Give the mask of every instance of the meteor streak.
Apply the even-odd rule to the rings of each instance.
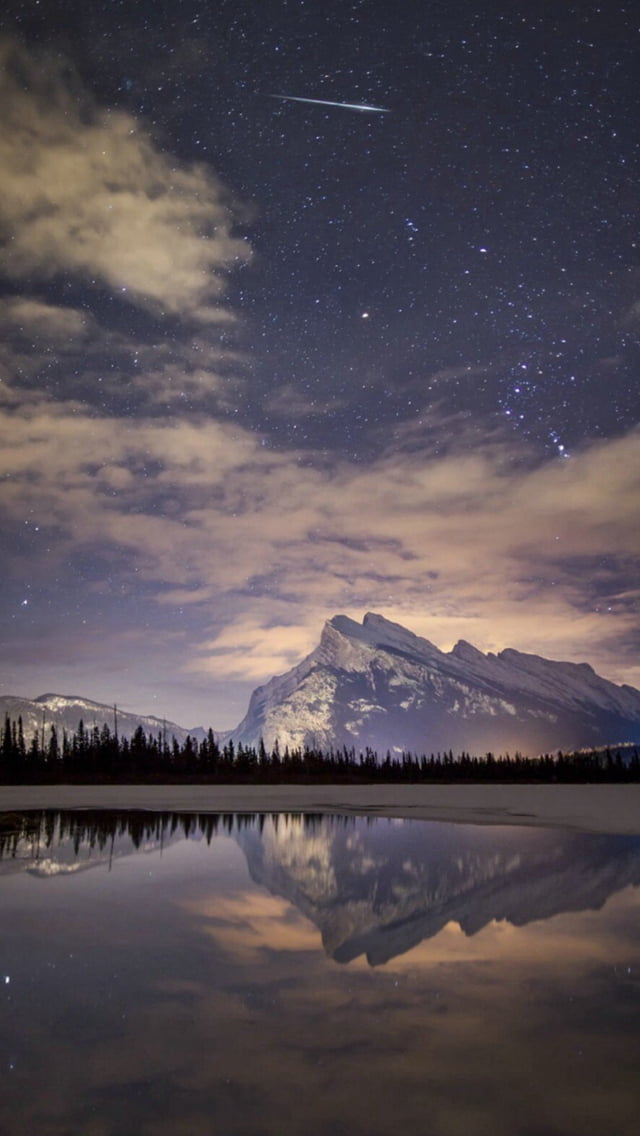
[[[357,104],[302,97],[273,94],[268,97],[270,97],[284,101],[294,101],[303,103],[348,109],[368,113],[389,113],[389,109],[367,104]]]

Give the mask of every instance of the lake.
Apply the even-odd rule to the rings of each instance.
[[[0,815],[0,1001],[0,1130],[14,1136],[201,1136],[380,1136],[400,1132],[433,1136],[623,1136],[637,1132],[640,1090],[640,836],[591,835],[551,829],[315,815],[230,815],[75,810]]]

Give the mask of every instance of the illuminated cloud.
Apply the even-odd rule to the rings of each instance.
[[[57,529],[61,550],[114,548],[122,556],[121,571],[149,584],[163,605],[200,605],[204,635],[188,667],[216,677],[265,678],[293,663],[315,644],[324,618],[338,610],[356,614],[373,607],[446,647],[463,635],[487,650],[508,645],[576,659],[587,658],[615,676],[628,662],[616,655],[618,638],[634,630],[632,561],[638,549],[635,522],[639,488],[638,433],[592,445],[572,459],[524,468],[504,446],[490,442],[473,452],[438,457],[390,452],[366,467],[342,460],[329,469],[301,463],[298,453],[266,451],[252,432],[213,420],[121,420],[89,417],[74,405],[40,403],[6,410],[0,418],[6,519],[18,524],[25,515]],[[593,597],[593,559],[606,558],[605,600]],[[226,606],[227,627],[206,639],[207,612]]]
[[[85,338],[93,325],[93,318],[86,312],[75,308],[58,306],[27,297],[13,297],[0,298],[0,327],[4,332],[14,336],[41,340],[44,345],[51,347],[72,338],[76,340]]]
[[[232,318],[222,302],[229,267],[249,260],[249,244],[234,233],[234,220],[227,193],[207,166],[195,164],[186,165],[163,154],[141,124],[128,113],[97,108],[64,63],[52,57],[33,58],[17,45],[4,43],[0,50],[0,98],[3,109],[0,160],[3,176],[0,215],[3,272],[15,280],[50,279],[61,273],[79,274],[88,282],[104,283],[126,298],[153,311],[189,317],[207,323]]]

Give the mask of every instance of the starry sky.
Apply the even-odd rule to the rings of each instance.
[[[6,0],[0,20],[0,352],[1,694],[75,693],[179,721],[225,729],[238,724],[253,686],[299,661],[317,642],[325,618],[375,610],[448,649],[462,637],[484,650],[516,649],[593,664],[606,677],[640,686],[638,587],[640,286],[638,208],[640,150],[639,13],[633,3],[408,0],[120,1]],[[297,99],[368,105],[368,111]]]

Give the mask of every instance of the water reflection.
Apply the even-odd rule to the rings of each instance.
[[[628,886],[640,884],[640,837],[591,835],[544,829],[472,826],[305,815],[69,812],[35,813],[0,817],[0,872],[25,870],[34,875],[51,876],[108,864],[135,852],[157,852],[182,839],[204,839],[209,845],[219,832],[233,837],[245,855],[252,880],[291,903],[319,928],[326,953],[343,964],[363,954],[371,965],[380,965],[434,936],[453,920],[469,936],[498,919],[519,926],[565,912],[601,908],[610,896]]]
[[[0,817],[0,903],[4,918],[0,950],[0,1006],[6,1017],[0,1035],[0,1131],[43,1134],[223,1134],[230,1136],[385,1134],[404,1128],[411,1133],[582,1136],[635,1133],[639,1046],[640,838],[578,835],[549,830],[473,827],[360,818],[69,812]]]
[[[640,839],[636,837],[592,836],[539,829],[494,828],[406,822],[337,824],[327,817],[310,826],[266,824],[259,832],[255,827],[239,831],[236,838],[246,854],[252,879],[291,901],[320,928],[325,949],[336,961],[347,962],[364,953],[372,966],[383,963],[434,936],[453,920],[470,936],[492,921],[505,919],[516,927],[563,912],[601,907],[608,897],[630,884],[640,884]]]

